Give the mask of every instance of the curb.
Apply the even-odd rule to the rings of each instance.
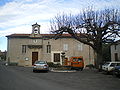
[[[49,70],[52,72],[78,72],[75,70]]]

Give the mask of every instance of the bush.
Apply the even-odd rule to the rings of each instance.
[[[56,68],[61,67],[61,66],[59,62],[58,64],[54,64],[53,68],[54,67]]]
[[[49,67],[53,67],[56,68],[62,66],[58,63],[59,64],[55,64],[52,62],[47,62],[47,63]]]
[[[54,65],[54,63],[52,62],[47,62],[47,63],[49,67],[53,67]]]
[[[92,64],[88,64],[90,65],[87,65],[85,66],[91,69],[96,67]]]

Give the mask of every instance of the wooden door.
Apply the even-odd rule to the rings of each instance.
[[[34,64],[37,59],[38,61],[38,52],[32,52],[32,66]]]

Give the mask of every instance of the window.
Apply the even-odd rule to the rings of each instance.
[[[47,45],[47,53],[51,53],[51,45]]]
[[[111,63],[105,63],[104,66],[107,66]]]
[[[60,62],[60,53],[54,53],[54,62]]]
[[[82,60],[82,58],[78,58],[78,62],[81,62]]]
[[[118,61],[118,53],[113,54],[115,55],[115,61]]]
[[[64,44],[63,46],[63,50],[66,51],[68,51],[68,44]]]
[[[111,63],[111,65],[109,66],[114,67],[115,65],[115,63]]]
[[[22,53],[26,53],[26,45],[22,45]]]
[[[116,51],[117,46],[116,43],[114,46],[114,47]]]
[[[77,62],[77,58],[73,58],[73,62]]]
[[[81,43],[82,44],[78,44],[78,51],[82,51],[83,49],[83,44]]]
[[[116,66],[120,66],[120,62],[119,64],[118,62]]]

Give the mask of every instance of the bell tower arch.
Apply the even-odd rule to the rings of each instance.
[[[36,23],[37,24],[33,24],[32,27],[32,34],[39,35],[40,33],[40,25]]]
[[[32,34],[31,32],[30,37],[41,37],[40,32],[40,25],[36,23],[32,25]]]

